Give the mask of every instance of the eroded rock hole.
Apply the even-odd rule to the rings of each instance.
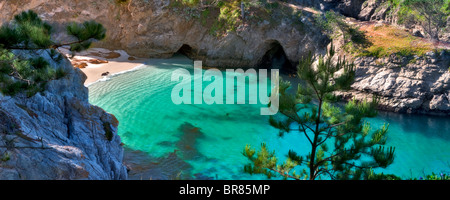
[[[285,52],[283,48],[278,41],[271,41],[269,45],[269,49],[262,58],[259,65],[259,68],[264,69],[280,69],[280,72],[287,73],[295,72],[295,69],[287,57]]]
[[[192,47],[186,44],[183,44],[176,53],[184,55],[191,59],[193,59],[194,58],[196,54]]]

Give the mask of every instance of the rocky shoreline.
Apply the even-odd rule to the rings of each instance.
[[[378,96],[380,101],[379,109],[382,110],[403,113],[412,113],[427,114],[445,116],[450,116],[450,54],[446,51],[439,52],[430,52],[421,57],[416,56],[410,58],[393,55],[386,58],[360,57],[355,60],[356,77],[351,90],[344,92],[338,92],[337,94],[342,96],[346,99],[356,98],[357,100],[372,99],[373,96]]]

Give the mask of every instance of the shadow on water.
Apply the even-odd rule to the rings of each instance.
[[[201,105],[189,104],[191,105],[184,105],[190,108],[185,110],[195,110],[195,115],[191,114],[191,112],[185,112],[182,106],[178,111],[171,113],[165,114],[165,119],[178,120],[180,116],[184,116],[189,115],[189,119],[195,121],[202,121],[205,119],[213,119],[217,121],[233,121],[243,123],[247,122],[252,123],[255,119],[262,118],[259,112],[259,109],[255,109],[254,107],[235,105],[234,109],[227,107],[227,112],[225,112],[221,109],[208,109],[205,107],[213,106],[217,106],[216,104],[212,105]]]
[[[387,122],[391,124],[395,124],[399,125],[404,132],[409,133],[413,132],[422,134],[428,137],[435,137],[449,141],[450,141],[450,122],[449,117],[437,116],[426,115],[414,114],[403,114],[381,111],[379,111],[378,116]]]
[[[215,178],[206,176],[200,173],[192,174],[191,172],[193,168],[187,161],[192,160],[208,159],[197,151],[196,144],[198,139],[205,135],[199,130],[201,129],[185,121],[178,129],[181,134],[177,142],[172,142],[166,141],[160,142],[156,145],[167,147],[174,147],[174,151],[165,157],[155,158],[146,152],[138,151],[127,148],[125,148],[124,162],[125,162],[129,169],[129,180],[146,180],[150,179],[154,180],[193,179],[206,180]],[[211,169],[208,172],[214,171],[216,169]]]
[[[151,59],[145,62],[145,64],[156,68],[163,69],[177,69],[181,67],[185,68],[189,70],[193,70],[194,62],[194,61],[190,59],[186,56],[182,54],[176,53],[169,59],[171,60],[165,59]],[[190,71],[191,73],[194,71]]]

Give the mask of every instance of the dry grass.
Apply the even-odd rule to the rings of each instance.
[[[431,51],[435,49],[432,43],[425,40],[421,38],[413,36],[408,32],[404,30],[397,28],[393,26],[385,25],[377,25],[371,24],[369,25],[364,25],[360,26],[360,30],[364,32],[371,45],[362,50],[359,55],[364,56],[385,57],[393,54],[397,54],[403,56],[410,56],[415,55],[422,56],[427,52]]]

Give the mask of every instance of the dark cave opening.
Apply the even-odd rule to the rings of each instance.
[[[179,54],[185,55],[186,56],[191,59],[193,59],[194,58],[196,54],[192,47],[186,44],[183,44],[176,53]]]
[[[295,72],[295,69],[292,64],[287,57],[285,52],[283,48],[279,42],[274,40],[275,41],[270,41],[268,44],[268,49],[264,55],[261,59],[259,63],[259,68],[262,69],[279,69],[281,73],[290,73]]]

